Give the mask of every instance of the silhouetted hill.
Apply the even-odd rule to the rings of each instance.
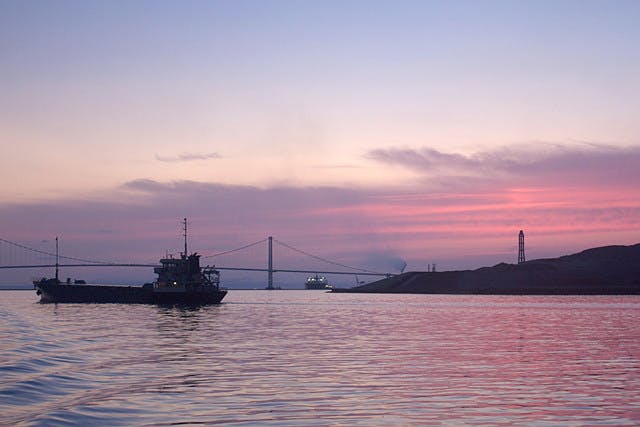
[[[432,272],[410,272],[349,289],[341,289],[336,292],[401,293],[485,294],[640,294],[640,244],[629,246],[611,246],[589,249],[576,254],[550,259],[531,260],[521,264],[509,264],[503,263],[490,267],[485,267],[475,270]]]

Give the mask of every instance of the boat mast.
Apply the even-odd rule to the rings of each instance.
[[[186,258],[188,254],[187,249],[187,218],[185,218],[183,219],[184,233],[184,254],[185,258]]]
[[[56,243],[56,257],[55,272],[55,276],[56,282],[59,282],[59,248],[58,237],[57,235],[55,239]]]

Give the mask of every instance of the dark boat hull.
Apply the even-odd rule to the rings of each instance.
[[[328,286],[324,284],[305,284],[305,289],[308,290],[331,290],[332,288],[332,286]]]
[[[54,282],[35,283],[36,289],[41,298],[40,302],[45,303],[116,303],[139,304],[183,304],[196,305],[217,304],[221,302],[228,291],[219,289],[182,292],[155,292],[152,287],[92,285],[60,284]]]

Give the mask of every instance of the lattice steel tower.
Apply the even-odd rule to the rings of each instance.
[[[518,260],[518,264],[524,263],[525,261],[524,237],[524,233],[523,230],[520,230],[519,235],[519,243]]]

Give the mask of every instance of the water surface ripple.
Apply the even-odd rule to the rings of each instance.
[[[463,425],[640,425],[640,297],[380,295],[330,294],[319,291],[230,291],[223,305],[191,309],[169,308],[150,305],[38,304],[32,292],[6,291],[0,293],[0,425],[108,425],[147,426],[180,425],[280,426]]]

